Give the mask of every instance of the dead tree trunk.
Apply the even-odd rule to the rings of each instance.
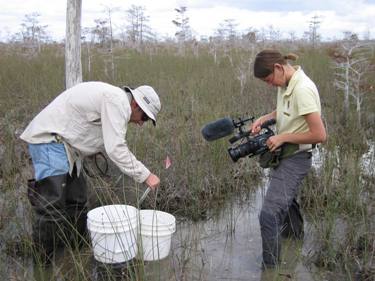
[[[67,89],[73,86],[78,83],[82,82],[82,75],[81,52],[81,16],[82,0],[67,0],[66,28],[65,55],[65,75],[66,87]]]
[[[370,60],[372,52],[372,46],[367,44],[362,44],[354,42],[349,42],[348,45],[341,45],[342,51],[336,54],[337,61],[336,66],[336,78],[334,82],[337,89],[344,94],[344,110],[343,115],[345,124],[347,125],[350,107],[350,98],[355,99],[358,124],[360,127],[361,123],[361,106],[367,90],[364,85],[368,84],[368,78],[371,72],[370,65]]]

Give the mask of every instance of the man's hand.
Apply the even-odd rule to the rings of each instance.
[[[148,177],[145,182],[145,184],[149,187],[154,191],[155,189],[159,187],[160,183],[160,181],[159,177],[155,175],[152,172]]]

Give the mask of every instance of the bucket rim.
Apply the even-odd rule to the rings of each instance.
[[[105,205],[97,207],[91,210],[87,213],[87,219],[92,221],[107,222],[116,222],[129,221],[137,217],[139,210],[135,207],[130,205],[120,204],[114,204],[112,205]],[[105,218],[105,220],[100,220],[96,219],[100,214],[102,218]],[[123,211],[126,211],[126,215],[124,217],[125,212]]]
[[[140,221],[140,225],[149,226],[154,226],[157,222],[158,227],[163,226],[161,227],[168,226],[173,226],[176,224],[176,220],[175,216],[169,213],[161,211],[150,209],[144,209],[146,210],[141,210],[139,211]],[[154,218],[154,213],[156,218],[155,220]]]

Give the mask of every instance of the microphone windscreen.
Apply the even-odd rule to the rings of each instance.
[[[227,117],[226,118],[222,118],[220,119],[207,124],[203,127],[201,131],[203,136],[206,141],[212,141],[229,135],[233,133],[235,127],[234,126],[232,119],[231,119]]]

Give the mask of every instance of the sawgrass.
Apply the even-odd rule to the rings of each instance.
[[[121,48],[114,49],[115,73],[111,73],[107,55],[94,47],[91,51],[91,69],[88,73],[88,56],[83,52],[84,79],[105,81],[117,85],[138,86],[144,84],[152,85],[160,95],[162,107],[156,128],[147,123],[142,129],[131,125],[127,137],[130,148],[142,162],[161,178],[161,186],[157,195],[146,201],[146,206],[171,212],[178,216],[188,216],[193,219],[202,219],[210,208],[222,206],[226,199],[234,194],[251,193],[257,188],[262,175],[255,159],[243,159],[233,164],[226,152],[229,143],[224,139],[209,143],[203,140],[200,131],[204,124],[228,115],[232,118],[261,115],[275,108],[275,91],[252,77],[251,68],[246,68],[246,63],[250,63],[260,46],[227,51],[219,50],[216,63],[207,46],[200,47],[198,56],[188,50],[185,56],[179,56],[176,48],[165,46],[155,47],[143,53]],[[296,46],[292,51],[300,55],[299,63],[318,86],[321,97],[324,120],[330,137],[325,145],[323,168],[308,177],[302,196],[305,208],[318,230],[317,238],[326,248],[314,262],[323,268],[343,273],[348,277],[363,272],[362,277],[372,273],[374,237],[370,219],[374,212],[373,199],[374,177],[362,177],[359,157],[367,150],[368,122],[361,128],[340,125],[342,96],[333,89],[333,72],[327,50],[331,47],[325,45],[318,51],[305,46]],[[35,115],[64,89],[64,66],[63,47],[56,45],[44,46],[40,54],[30,54],[18,46],[3,45],[0,52],[1,182],[0,195],[17,206],[2,204],[0,208],[0,225],[3,247],[14,256],[27,254],[28,242],[22,234],[12,238],[16,233],[28,233],[30,225],[24,221],[31,215],[5,215],[22,205],[27,211],[28,207],[25,197],[26,180],[33,175],[25,144],[17,138],[22,130]],[[103,202],[127,202],[128,198],[123,189],[135,189],[138,197],[145,189],[128,178],[117,187],[113,186],[119,174],[115,167],[110,165],[109,177],[90,179],[92,190],[91,198],[93,205]],[[332,239],[335,219],[344,216],[349,226],[345,235],[346,247],[334,246]],[[82,260],[76,259],[68,274],[71,280],[89,278],[87,267],[89,253],[83,253]],[[373,96],[366,96],[365,114],[374,110],[375,104]],[[241,69],[246,69],[242,93],[239,77]],[[164,160],[169,155],[173,165],[167,170],[164,166]],[[350,122],[356,124],[354,108],[349,117]],[[12,224],[12,231],[4,231]],[[5,267],[0,270],[9,273]],[[135,274],[132,279],[138,280]],[[142,272],[142,264],[138,269]],[[63,272],[55,271],[57,275]]]

